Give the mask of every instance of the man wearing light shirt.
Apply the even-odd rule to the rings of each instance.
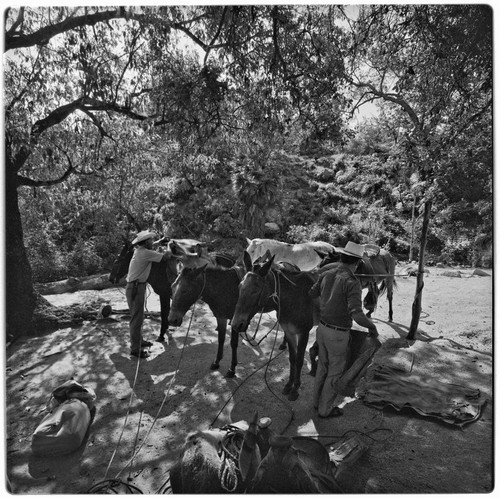
[[[143,358],[149,357],[149,353],[142,348],[152,346],[152,343],[142,338],[142,327],[144,316],[145,290],[151,268],[152,262],[160,262],[168,256],[152,249],[155,233],[147,231],[140,231],[132,242],[135,247],[133,256],[130,262],[127,276],[126,295],[127,301],[131,315],[129,324],[131,348],[131,355]]]

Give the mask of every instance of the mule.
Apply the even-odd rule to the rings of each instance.
[[[236,265],[230,268],[214,267],[205,266],[192,268],[184,266],[172,286],[172,301],[168,321],[171,326],[180,326],[186,313],[198,299],[203,300],[209,307],[217,321],[218,345],[217,355],[210,368],[214,370],[220,368],[220,362],[223,357],[223,352],[228,320],[232,319],[238,297],[238,287],[243,274],[243,266]],[[230,343],[232,351],[231,366],[225,375],[230,378],[234,377],[237,364],[238,333],[232,329]]]
[[[245,494],[295,494],[340,493],[344,492],[336,480],[336,474],[345,466],[337,467],[330,459],[327,449],[315,438],[304,436],[282,436],[275,433],[269,426],[272,422],[269,417],[263,417],[256,423],[256,413],[252,422],[238,421],[220,428],[194,432],[188,435],[180,453],[169,472],[172,494],[224,494],[228,493]],[[359,450],[359,446],[352,439],[348,449]]]
[[[170,257],[168,259],[157,263],[152,262],[150,273],[147,281],[151,286],[160,299],[161,319],[160,332],[157,341],[164,342],[166,333],[168,332],[168,315],[170,310],[171,286],[177,276],[177,268],[178,262],[176,258]],[[134,247],[129,241],[126,241],[118,257],[114,262],[108,279],[114,284],[118,284],[121,279],[128,274],[129,265],[133,255]]]
[[[164,342],[166,333],[168,332],[168,317],[170,310],[170,302],[172,294],[171,286],[177,277],[179,266],[179,262],[183,262],[182,255],[174,255],[170,247],[191,242],[196,245],[197,241],[189,239],[173,239],[168,241],[166,248],[167,260],[156,263],[152,263],[150,273],[147,281],[151,286],[160,299],[160,310],[161,320],[160,331],[157,341]],[[133,255],[134,247],[129,241],[125,241],[124,245],[118,257],[114,262],[108,279],[114,284],[118,284],[121,279],[127,275],[130,262]],[[234,265],[234,259],[232,260],[226,255],[221,255],[220,260],[218,253],[212,256],[214,264],[220,264],[230,266]],[[162,242],[167,242],[163,239],[155,243],[155,246]]]
[[[201,243],[190,247],[183,244],[179,244],[177,240],[170,240],[168,243],[168,248],[171,252],[173,256],[181,262],[183,267],[195,268],[207,265],[210,267],[215,267],[222,266],[228,268],[232,267],[235,263],[235,259],[231,256],[227,254],[219,252],[210,254],[206,248]]]
[[[313,325],[313,302],[308,293],[315,280],[315,276],[310,272],[295,271],[284,268],[279,270],[272,268],[275,257],[274,255],[266,262],[262,264],[253,264],[250,255],[245,251],[244,256],[245,268],[247,272],[239,286],[239,295],[232,321],[232,328],[238,332],[246,332],[252,318],[260,311],[267,312],[276,310],[278,322],[284,330],[289,353],[289,361],[290,367],[289,378],[282,392],[292,401],[298,399],[305,350],[307,345],[310,331]]]
[[[291,244],[271,239],[262,239],[258,238],[251,240],[246,238],[248,245],[246,250],[254,263],[268,251],[275,256],[275,262],[281,262],[285,261],[297,266],[303,271],[308,271],[313,269],[321,263],[322,258],[318,253],[326,254],[334,251],[334,246],[326,242],[318,241],[295,244]]]
[[[368,288],[368,292],[363,301],[363,305],[368,311],[367,316],[370,318],[377,305],[379,296],[386,292],[389,305],[388,321],[393,322],[393,294],[394,290],[397,286],[395,278],[396,262],[395,258],[387,250],[381,249],[375,254],[370,256],[365,253],[362,260],[358,266],[356,273],[359,279],[363,288]],[[323,254],[323,259],[318,267],[322,271],[335,267],[340,258],[340,253],[333,251]]]

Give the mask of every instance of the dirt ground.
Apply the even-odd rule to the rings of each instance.
[[[287,352],[269,362],[270,354],[277,355],[282,332],[271,331],[257,348],[240,340],[238,375],[230,380],[224,376],[231,360],[228,338],[220,371],[211,371],[209,367],[216,354],[217,342],[214,317],[201,301],[186,316],[182,326],[172,330],[168,342],[153,344],[150,358],[141,361],[129,356],[127,315],[115,312],[110,319],[86,322],[81,326],[62,329],[46,335],[16,342],[6,350],[6,470],[14,494],[85,494],[95,485],[113,477],[132,484],[148,495],[161,490],[189,432],[250,418],[254,411],[272,418],[275,432],[316,437],[325,445],[337,442],[346,434],[356,432],[368,448],[361,458],[339,476],[339,484],[347,493],[484,493],[492,490],[494,474],[493,444],[492,367],[493,277],[472,276],[472,269],[462,269],[462,278],[443,276],[444,269],[432,268],[425,278],[420,324],[416,342],[406,340],[415,288],[415,277],[399,276],[394,301],[394,323],[387,322],[388,303],[383,296],[374,315],[382,346],[373,360],[378,361],[401,352],[411,354],[414,367],[430,372],[443,381],[479,389],[485,404],[478,420],[460,429],[435,419],[424,417],[409,409],[398,412],[392,408],[376,409],[355,398],[345,399],[344,416],[332,419],[317,419],[312,409],[313,378],[308,375],[309,364],[304,368],[300,396],[296,402],[290,402],[280,394],[288,372]],[[52,390],[71,377],[94,389],[97,396],[95,417],[83,446],[77,451],[64,457],[43,458],[32,456],[31,435],[43,417],[43,410]],[[99,299],[111,304],[114,310],[126,310],[123,287],[101,291],[89,291],[45,297],[59,306]],[[145,319],[144,338],[152,340],[159,331],[159,318]],[[274,326],[274,314],[263,316],[256,338],[261,338]],[[159,310],[158,298],[151,292],[146,303],[151,312]],[[315,336],[314,327],[308,340],[311,347]]]

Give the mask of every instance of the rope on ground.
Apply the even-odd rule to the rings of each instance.
[[[115,477],[118,478],[123,471],[137,456],[145,445],[158,418],[168,398],[174,381],[179,370],[180,364],[182,360],[184,352],[186,347],[187,341],[195,311],[195,305],[193,308],[188,328],[187,329],[183,345],[179,359],[175,370],[166,393],[151,425],[139,448],[134,453],[129,461],[126,465]]]
[[[131,407],[133,398],[135,393],[135,386],[137,381],[140,363],[140,357],[139,355],[137,363],[133,382],[132,387],[132,391],[130,397],[124,422],[119,438],[117,442],[109,463],[108,464],[104,477],[106,478],[112,463],[115,457],[125,430],[130,412]]]
[[[294,410],[278,396],[270,387],[267,378],[267,373],[271,362],[282,354],[284,350],[278,353],[276,356],[272,357],[276,343],[279,327],[280,306],[279,293],[279,289],[276,283],[276,278],[275,280],[275,293],[278,297],[277,302],[277,319],[275,323],[268,333],[263,338],[267,337],[272,330],[276,327],[276,331],[272,348],[267,361],[260,367],[245,378],[230,395],[230,396],[219,411],[209,427],[211,429],[218,418],[224,409],[239,389],[243,385],[256,373],[260,370],[265,367],[264,379],[266,386],[271,393],[280,403],[284,404],[287,409],[291,414],[291,417],[288,423],[280,434],[283,434],[294,419]],[[260,320],[259,318],[258,327],[260,326]],[[263,339],[257,343],[260,344]],[[254,338],[256,333],[255,331]]]
[[[104,480],[97,483],[88,490],[86,494],[143,494],[141,490],[137,487],[130,484],[117,479],[111,479],[107,480]],[[125,489],[116,489],[122,487]]]
[[[378,426],[370,430],[366,431],[362,431],[355,429],[350,429],[346,431],[340,435],[326,435],[322,434],[314,435],[307,435],[310,437],[324,438],[341,439],[345,437],[348,433],[354,433],[368,438],[375,442],[384,442],[390,439],[394,433],[393,429],[381,427],[384,420],[384,415],[382,410],[381,413],[381,418]],[[387,437],[382,439],[375,438],[370,435],[376,433],[380,431],[384,432],[388,432],[391,434]],[[308,434],[300,434],[305,436]]]
[[[244,379],[236,388],[231,394],[217,414],[210,425],[209,424],[209,429],[213,429],[214,424],[224,409],[234,396],[239,389],[254,375],[267,365],[269,363],[273,361],[285,352],[281,350],[277,355],[267,361],[255,370]]]

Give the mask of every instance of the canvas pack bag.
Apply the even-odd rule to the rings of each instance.
[[[37,456],[56,456],[71,453],[80,447],[90,425],[91,419],[91,414],[90,410],[93,406],[95,395],[91,389],[85,387],[73,380],[69,380],[54,390],[51,395],[47,407],[50,411],[36,428],[32,437],[32,451]]]

